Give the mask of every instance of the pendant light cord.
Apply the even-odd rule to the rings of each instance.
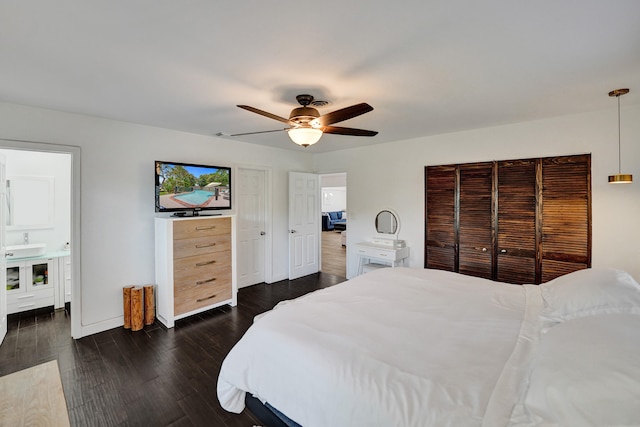
[[[618,103],[618,132],[619,136],[618,140],[619,148],[619,168],[618,173],[621,174],[621,136],[620,115],[620,94],[616,96]]]

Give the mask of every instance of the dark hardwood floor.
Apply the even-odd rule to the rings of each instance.
[[[174,329],[166,329],[157,322],[137,332],[118,328],[75,340],[70,337],[70,320],[66,311],[39,311],[9,316],[8,334],[0,348],[0,377],[51,360],[58,359],[70,420],[72,426],[223,426],[251,427],[259,422],[247,411],[239,415],[226,412],[219,405],[216,394],[217,377],[223,359],[252,323],[254,316],[272,308],[280,301],[295,298],[312,291],[342,282],[344,278],[325,273],[319,273],[292,281],[282,281],[270,285],[260,284],[241,289],[238,294],[238,306],[234,308],[226,306],[178,321]]]

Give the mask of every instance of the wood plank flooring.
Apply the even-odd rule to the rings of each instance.
[[[324,231],[322,234],[322,245],[321,252],[322,256],[321,263],[321,271],[327,273],[343,277],[346,277],[346,247],[341,245],[341,233],[334,231]]]
[[[239,290],[237,308],[225,306],[177,322],[174,329],[166,329],[157,322],[138,332],[117,328],[77,340],[70,338],[70,319],[64,309],[53,312],[39,311],[9,316],[9,330],[0,350],[0,377],[51,360],[58,360],[71,426],[199,426],[250,427],[258,423],[248,411],[238,415],[226,412],[219,405],[216,394],[216,383],[222,360],[251,324],[254,316],[272,308],[280,301],[295,298],[312,291],[342,282],[343,277],[322,272],[292,281],[286,280],[269,285],[259,284]]]

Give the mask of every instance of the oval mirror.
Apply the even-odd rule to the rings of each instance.
[[[375,221],[375,226],[378,233],[385,234],[395,234],[398,229],[398,221],[396,215],[392,212],[388,210],[383,210],[377,214]]]

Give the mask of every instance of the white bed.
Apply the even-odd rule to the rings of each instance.
[[[280,411],[302,426],[462,426],[539,425],[604,425],[632,425],[640,419],[640,406],[628,403],[640,401],[640,287],[628,274],[613,270],[586,270],[561,277],[541,286],[504,284],[436,270],[398,268],[377,270],[344,283],[283,303],[260,317],[224,360],[216,388],[222,407],[231,412],[243,411],[246,391]],[[598,383],[611,395],[604,406],[593,404],[585,409],[582,400],[601,398]],[[599,346],[595,330],[608,340],[605,347]],[[577,384],[584,387],[585,393],[571,389]],[[581,364],[570,362],[581,354]],[[595,344],[600,351],[586,351]],[[568,337],[577,337],[575,344]]]

